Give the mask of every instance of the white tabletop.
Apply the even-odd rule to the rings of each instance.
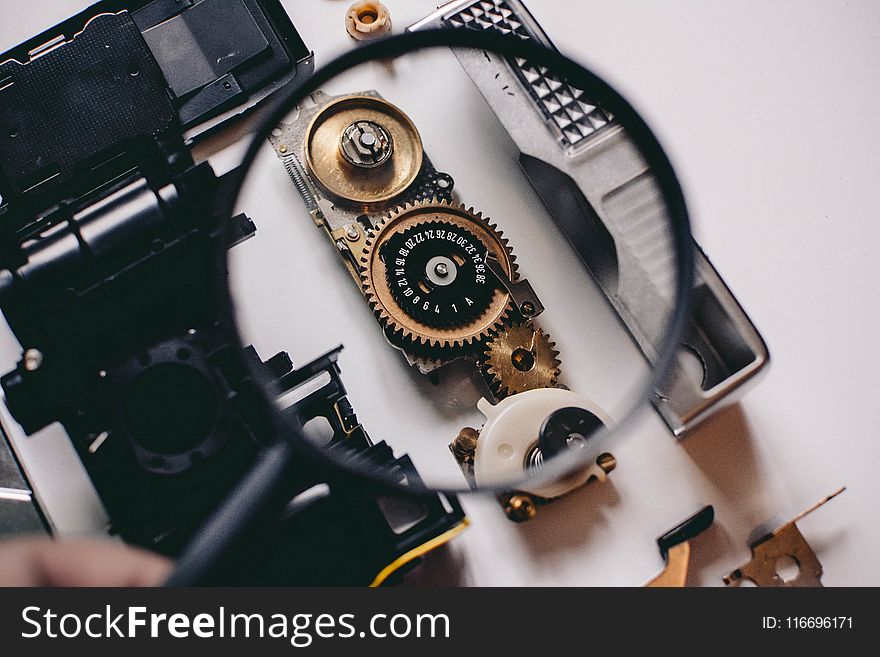
[[[620,465],[606,485],[586,489],[542,509],[534,521],[517,526],[506,519],[493,499],[469,496],[463,500],[473,526],[407,578],[407,582],[479,585],[640,585],[662,566],[654,539],[706,503],[716,506],[716,522],[694,545],[693,584],[721,585],[721,577],[749,559],[747,539],[756,526],[786,520],[843,484],[848,491],[798,524],[824,566],[826,585],[880,585],[880,525],[877,521],[880,408],[875,374],[880,368],[875,326],[880,320],[875,286],[880,270],[873,248],[880,245],[876,178],[880,172],[880,82],[878,78],[880,6],[872,0],[741,2],[670,0],[662,3],[529,0],[528,6],[560,49],[598,71],[634,103],[660,137],[681,178],[692,215],[696,238],[766,338],[773,359],[768,373],[740,404],[724,411],[678,443],[652,411],[645,412],[635,436],[614,450]],[[62,431],[52,427],[30,438],[12,436],[46,508],[61,533],[100,532],[105,518]],[[284,5],[320,65],[352,44],[343,27],[346,0],[288,0]],[[89,4],[74,0],[56,0],[37,3],[0,3],[0,50],[5,50]],[[387,0],[396,31],[428,14],[435,5],[429,0]],[[0,342],[0,369],[7,372],[19,357],[19,347],[6,330]]]

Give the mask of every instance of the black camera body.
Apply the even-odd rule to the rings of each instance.
[[[260,392],[245,370],[240,346],[230,339],[214,294],[225,274],[215,253],[254,235],[257,227],[245,214],[227,218],[217,213],[229,185],[206,164],[193,161],[192,146],[245,116],[281,86],[312,71],[312,56],[277,0],[189,0],[182,2],[105,0],[0,57],[0,307],[23,349],[20,363],[0,380],[10,412],[29,434],[57,421],[64,426],[111,517],[112,530],[128,541],[175,555],[275,436],[260,403]],[[419,508],[407,532],[395,532],[370,485],[316,469],[294,468],[289,481],[289,497],[323,481],[338,502],[304,520],[301,511],[278,518],[266,538],[247,549],[265,568],[229,569],[235,581],[301,582],[291,556],[302,539],[296,523],[308,523],[311,544],[329,528],[355,524],[364,550],[356,568],[339,571],[340,554],[331,547],[316,556],[328,579],[345,583],[370,582],[379,569],[422,543],[463,523],[464,516],[455,498],[442,505],[437,495],[401,501],[406,509]],[[327,418],[333,430],[384,467],[395,468],[418,491],[420,479],[408,459],[397,459],[384,443],[373,446],[348,403],[334,353],[297,370],[283,352],[261,364],[278,382],[280,391],[294,388],[316,372],[330,372],[332,383],[287,409],[305,421],[318,416]],[[245,358],[261,363],[255,351],[246,350]]]

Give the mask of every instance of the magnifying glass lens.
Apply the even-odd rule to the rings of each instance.
[[[365,49],[312,78],[259,133],[235,208],[254,218],[256,236],[228,252],[229,288],[240,338],[263,358],[287,351],[298,374],[265,379],[266,391],[278,416],[297,417],[305,432],[291,424],[289,437],[310,453],[362,475],[401,485],[400,476],[365,456],[364,444],[386,442],[396,456],[409,455],[423,484],[431,489],[516,491],[544,501],[562,495],[611,470],[616,441],[629,430],[626,419],[645,404],[667,353],[675,345],[687,281],[688,228],[678,186],[661,151],[640,119],[604,82],[551,50],[519,41],[415,35]],[[308,365],[330,352],[338,369],[332,375]],[[334,413],[316,412],[318,399],[329,400]]]

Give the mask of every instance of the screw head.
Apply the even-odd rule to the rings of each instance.
[[[530,496],[523,494],[515,494],[510,496],[509,500],[505,506],[505,512],[510,520],[517,522],[524,522],[533,518],[537,512],[537,508],[534,501]]]
[[[530,318],[535,312],[535,307],[532,302],[526,301],[521,304],[520,309],[521,313],[525,316]]]
[[[602,453],[597,459],[597,464],[606,474],[609,473],[615,469],[617,464],[616,459],[611,453]]]
[[[469,427],[466,427],[461,430],[455,439],[452,444],[452,450],[455,456],[461,460],[465,460],[472,457],[475,451],[479,434],[477,430]]]
[[[356,225],[352,224],[352,225],[348,226],[345,233],[347,238],[351,241],[356,241],[360,235],[360,231]]]
[[[43,364],[43,354],[38,349],[30,348],[24,352],[23,359],[24,367],[26,371],[36,371]]]

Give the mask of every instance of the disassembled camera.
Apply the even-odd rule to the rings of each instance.
[[[519,478],[529,468],[539,467],[544,457],[569,448],[611,421],[593,402],[560,386],[560,361],[554,344],[534,319],[545,309],[528,280],[520,277],[513,249],[498,226],[473,208],[453,201],[454,178],[436,169],[424,150],[419,132],[407,114],[373,90],[332,97],[318,90],[272,133],[271,142],[316,224],[324,230],[336,248],[382,328],[387,341],[424,374],[434,374],[453,361],[466,360],[479,372],[496,404],[482,398],[477,406],[487,419],[481,431],[466,427],[450,445],[451,452],[474,489],[501,478]],[[501,501],[510,518],[522,521],[534,516],[537,504],[559,497],[594,478],[602,479],[614,466],[614,458],[604,453],[595,465],[561,481],[504,494]],[[510,453],[498,452],[502,442]]]
[[[370,439],[350,404],[337,361],[341,346],[298,368],[284,351],[265,361],[230,338],[226,317],[210,304],[215,246],[230,248],[254,235],[257,226],[244,213],[228,219],[203,199],[227,196],[226,182],[190,152],[202,139],[257,106],[277,88],[312,71],[312,57],[277,0],[103,1],[0,57],[0,308],[23,349],[20,363],[0,379],[9,411],[29,435],[55,421],[61,422],[110,515],[111,531],[130,542],[175,556],[243,474],[278,438],[260,408],[254,372],[274,384],[276,407],[326,450],[340,450],[406,488],[393,494],[307,460],[293,465],[282,486],[286,504],[225,567],[221,582],[260,584],[380,584],[391,581],[468,524],[456,497],[428,491],[411,460]],[[501,227],[454,197],[454,176],[433,166],[414,121],[374,89],[334,96],[316,90],[273,133],[270,141],[316,225],[326,233],[393,349],[435,384],[452,363],[469,363],[486,388],[475,407],[486,417],[480,428],[464,427],[449,444],[450,455],[474,490],[520,478],[556,455],[580,448],[614,421],[601,406],[563,384],[557,346],[537,320],[545,308],[520,268]],[[655,179],[615,117],[579,90],[530,62],[461,50],[457,58],[519,150],[519,164],[649,362],[656,357],[670,298],[670,243],[627,228],[663,212]],[[680,364],[655,392],[654,405],[677,436],[732,399],[764,369],[769,357],[762,338],[698,247],[696,300],[681,351],[695,356],[703,373],[695,381]],[[454,0],[411,28],[489,29],[554,47],[520,0]],[[0,534],[53,530],[21,468],[5,415],[0,454]],[[807,569],[796,583],[820,584],[821,566],[792,520],[753,544],[754,560],[724,579],[781,585],[767,564],[790,553]],[[531,480],[497,497],[511,520],[529,520],[542,505],[606,475],[617,466],[613,455],[603,452],[591,464],[555,481]],[[684,585],[692,539],[711,524],[715,512],[709,506],[657,540],[667,566],[649,586]],[[353,4],[345,23],[355,40],[371,38],[390,30],[390,17],[381,2]]]
[[[388,445],[371,443],[348,402],[333,352],[297,370],[284,352],[262,364],[254,351],[240,347],[223,327],[227,319],[214,303],[216,245],[230,247],[254,235],[256,225],[244,214],[228,220],[205,199],[223,198],[229,190],[207,163],[194,163],[191,148],[262,102],[276,88],[311,71],[312,57],[277,0],[103,1],[0,57],[0,308],[23,349],[19,365],[0,379],[9,411],[29,435],[56,421],[62,424],[110,516],[111,530],[127,541],[175,556],[269,445],[278,440],[260,406],[261,393],[244,362],[274,381],[280,406],[303,421],[320,420],[319,434],[330,442],[342,442],[362,460],[406,485],[413,494],[387,494],[322,467],[293,466],[282,487],[291,505],[266,528],[267,540],[250,542],[248,567],[226,566],[224,581],[279,583],[381,583],[460,531],[467,524],[456,498],[428,492],[408,458],[395,456]],[[16,494],[0,496],[4,529],[15,532],[54,525],[41,511],[4,434],[0,486]]]

